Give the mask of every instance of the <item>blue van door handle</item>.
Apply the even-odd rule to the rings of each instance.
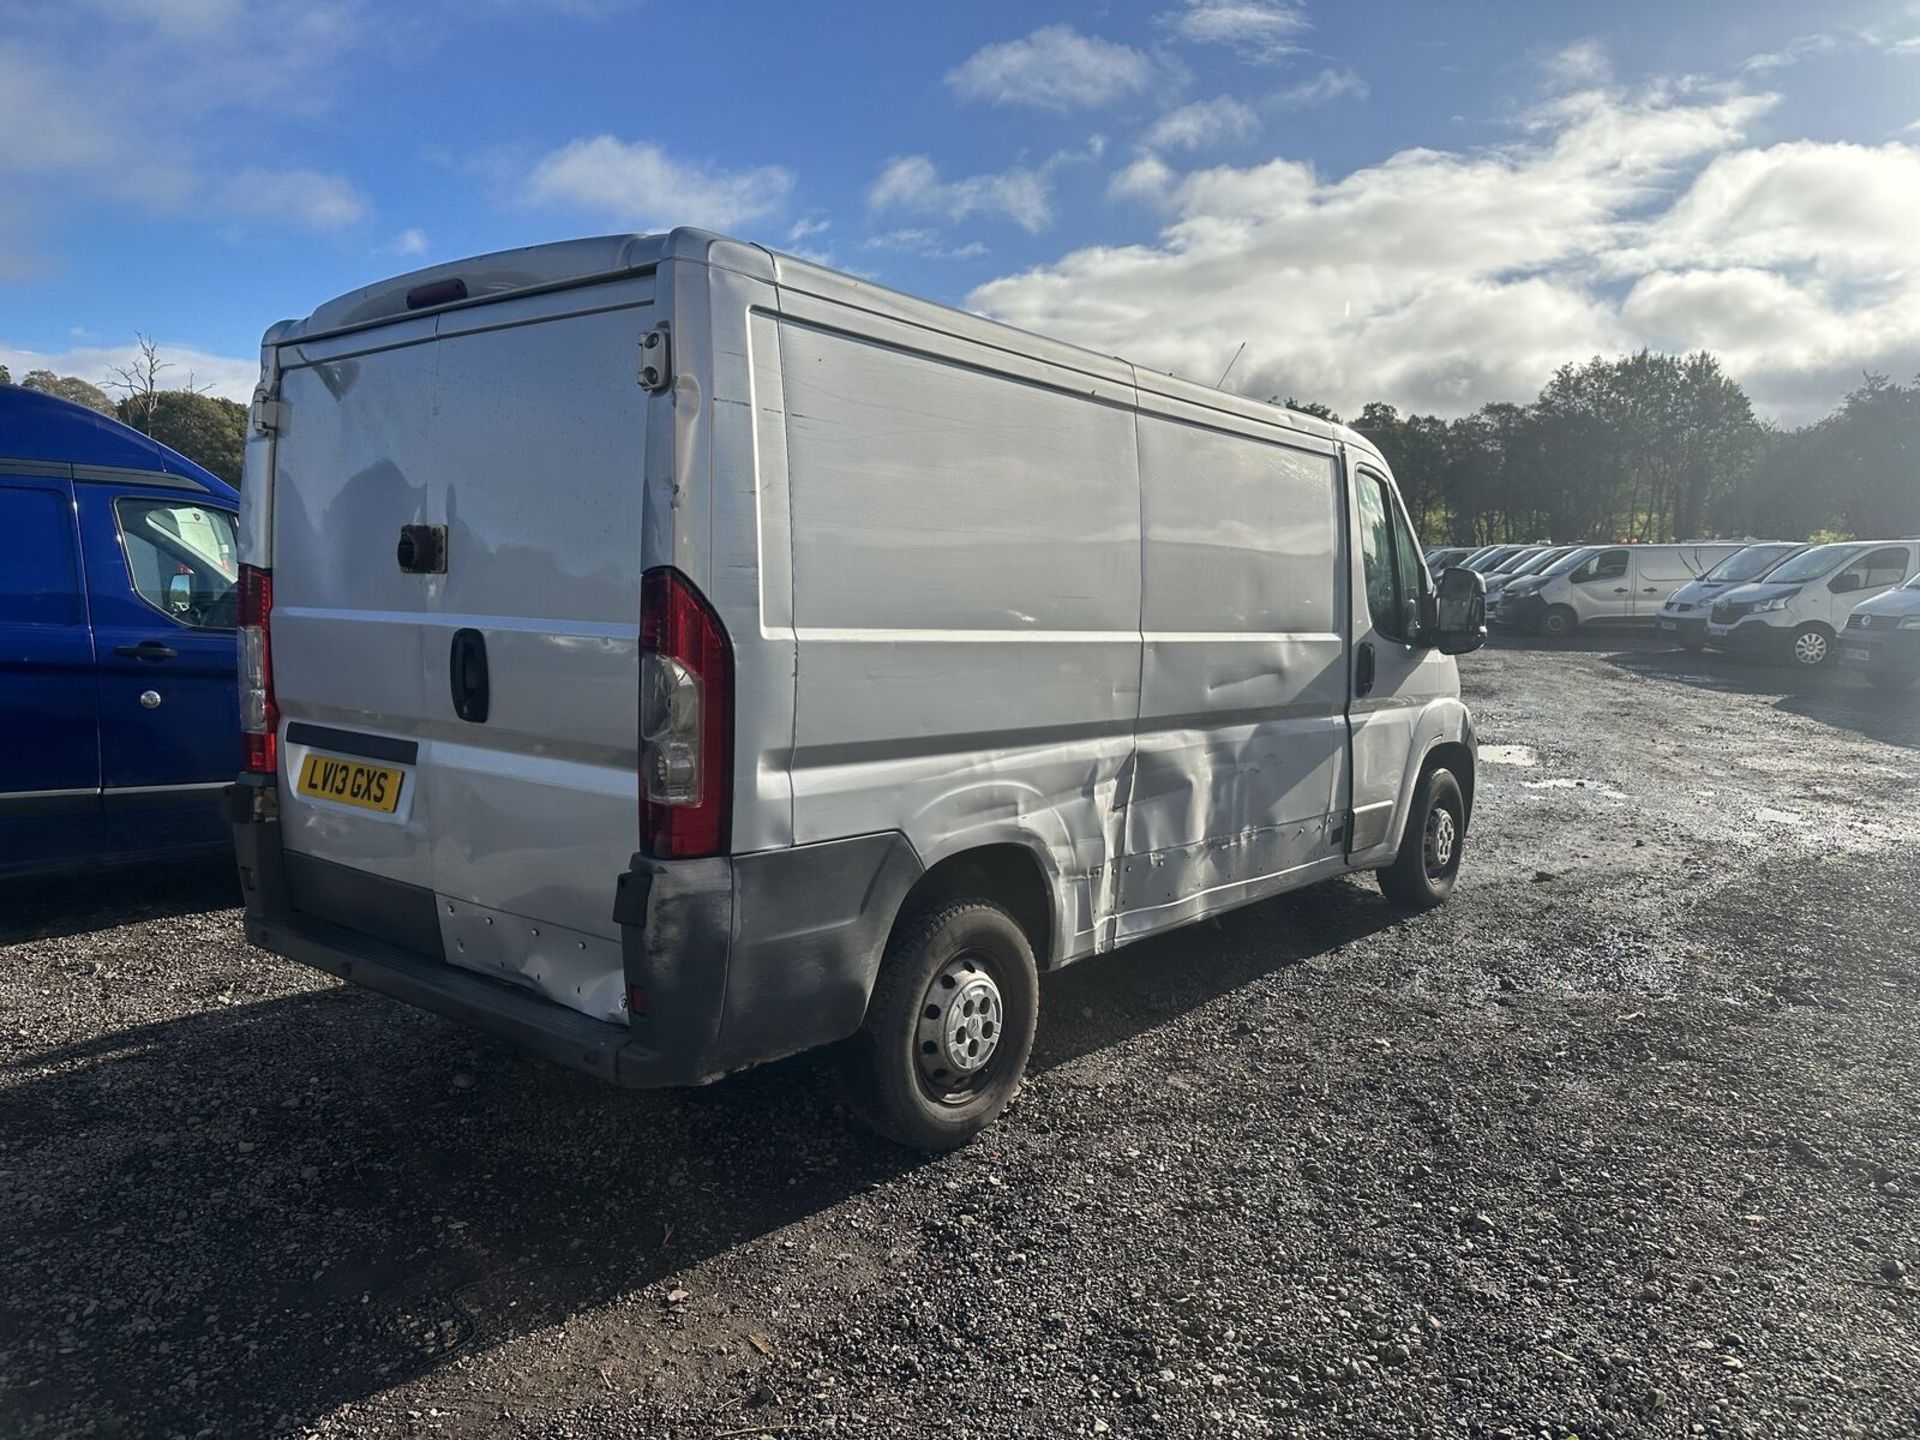
[[[151,661],[159,661],[177,657],[178,651],[164,642],[156,640],[146,640],[133,645],[122,645],[115,648],[115,655],[127,658],[135,658]]]

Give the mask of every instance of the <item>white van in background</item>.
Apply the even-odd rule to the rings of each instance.
[[[1661,634],[1688,649],[1699,650],[1705,645],[1709,611],[1714,597],[1737,585],[1756,582],[1793,557],[1811,547],[1805,542],[1770,541],[1751,543],[1720,562],[1700,578],[1680,587],[1669,596],[1660,609],[1658,623]]]
[[[1787,660],[1799,668],[1817,669],[1833,659],[1837,636],[1860,603],[1895,588],[1920,568],[1920,540],[1858,541],[1814,546],[1787,560],[1758,583],[1727,590],[1712,603],[1705,643],[1712,648]]]
[[[1568,555],[1540,575],[1507,584],[1497,616],[1501,627],[1556,638],[1570,635],[1584,626],[1652,626],[1667,595],[1742,548],[1742,542],[1700,542],[1679,544],[1601,546],[1584,555]]]
[[[933,1149],[961,1143],[998,1114],[1019,1085],[1035,1029],[1038,973],[1326,877],[1372,869],[1397,902],[1436,905],[1453,889],[1475,788],[1475,739],[1451,656],[1482,641],[1483,582],[1457,568],[1432,585],[1385,461],[1358,433],[1027,334],[746,244],[684,230],[547,245],[444,265],[350,293],[266,334],[242,494],[242,684],[249,771],[231,793],[250,937],[258,944],[625,1085],[688,1084],[841,1039],[854,1101],[886,1135]]]

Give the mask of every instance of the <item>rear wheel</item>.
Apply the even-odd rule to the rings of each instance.
[[[998,1116],[1017,1092],[1032,1047],[1038,1004],[1037,970],[1031,943],[1007,911],[985,899],[943,902],[901,920],[890,940],[862,1028],[847,1047],[845,1074],[849,1102],[868,1124],[885,1137],[917,1149],[944,1150],[963,1145]]]
[[[1797,668],[1816,669],[1826,665],[1832,656],[1832,637],[1824,625],[1808,624],[1796,631],[1789,646],[1789,657]]]
[[[1556,639],[1570,636],[1577,630],[1579,623],[1577,614],[1569,607],[1564,605],[1554,605],[1547,610],[1540,622],[1540,635]]]
[[[1389,899],[1408,909],[1425,910],[1443,903],[1453,892],[1463,852],[1466,821],[1464,798],[1458,781],[1451,771],[1437,767],[1427,772],[1419,785],[1398,855],[1391,866],[1379,872],[1380,889]]]

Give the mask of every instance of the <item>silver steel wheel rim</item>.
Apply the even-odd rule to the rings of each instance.
[[[916,1057],[922,1079],[934,1094],[945,1095],[966,1090],[984,1074],[998,1051],[1004,1030],[1004,1005],[999,987],[985,966],[974,957],[964,955],[946,963],[931,982],[922,1002],[915,1040]]]
[[[1827,650],[1827,642],[1825,636],[1816,631],[1799,636],[1795,642],[1795,652],[1798,659],[1805,664],[1819,664],[1824,660]]]
[[[1430,813],[1426,827],[1425,850],[1428,876],[1438,876],[1444,874],[1452,863],[1457,842],[1457,827],[1451,812],[1443,806],[1435,806]]]

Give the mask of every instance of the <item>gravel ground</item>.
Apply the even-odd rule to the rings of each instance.
[[[1438,913],[1399,918],[1365,879],[1336,882],[1080,966],[1046,981],[1033,1078],[1008,1117],[967,1151],[928,1162],[847,1130],[820,1058],[800,1058],[693,1093],[623,1094],[246,948],[224,865],[0,889],[0,1432],[10,1437],[291,1434],[541,1436],[1033,1435],[1908,1436],[1920,1433],[1920,812],[1920,695],[1885,696],[1842,674],[1791,691],[1788,674],[1637,646],[1489,649],[1462,666],[1488,749],[1461,891]]]

